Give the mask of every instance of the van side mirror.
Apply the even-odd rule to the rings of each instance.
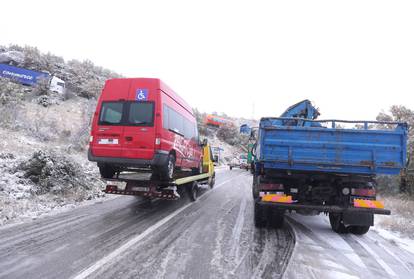
[[[208,142],[207,139],[200,140],[199,138],[199,145],[203,147],[207,145]]]

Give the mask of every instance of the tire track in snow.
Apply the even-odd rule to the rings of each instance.
[[[288,214],[287,218],[298,237],[296,242],[297,248],[291,260],[295,260],[299,259],[300,263],[307,269],[306,271],[307,275],[312,269],[312,264],[320,264],[319,268],[329,270],[334,270],[350,276],[359,276],[360,274],[364,274],[364,270],[357,267],[352,261],[330,244],[306,226],[300,223],[290,216]],[[302,256],[309,256],[305,253],[299,252],[299,249],[305,249],[304,245],[299,239],[301,235],[304,235],[313,241],[315,249],[320,249],[320,253],[324,253],[326,260],[339,265],[337,266],[330,266],[329,263],[321,261],[316,252],[316,250],[312,252],[313,256],[309,258],[312,262],[307,262]],[[292,270],[293,275],[297,270]],[[292,264],[288,267],[292,269]],[[306,247],[310,248],[309,243]],[[291,278],[295,278],[295,274],[294,276]]]
[[[315,276],[318,278],[386,278],[405,278],[409,279],[413,278],[414,270],[410,265],[414,260],[414,255],[407,255],[398,245],[394,245],[374,231],[369,232],[365,235],[360,236],[351,234],[338,234],[330,230],[329,222],[322,216],[303,216],[295,214],[291,214],[288,218],[297,235],[297,242],[294,253],[284,278],[293,278]]]

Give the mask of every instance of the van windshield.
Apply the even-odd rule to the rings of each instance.
[[[108,125],[131,126],[153,126],[154,110],[154,103],[150,102],[130,102],[121,101],[117,102],[103,102],[100,114],[99,121],[99,125]]]

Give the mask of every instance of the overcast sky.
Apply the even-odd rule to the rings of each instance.
[[[310,99],[321,111],[321,118],[354,119],[374,119],[379,111],[388,109],[390,105],[399,104],[414,109],[414,1],[251,1],[122,1],[21,1],[1,1],[1,13],[0,44],[7,45],[11,43],[36,46],[43,52],[50,52],[68,59],[88,59],[99,65],[130,77],[157,77],[162,79],[193,106],[207,112],[216,111],[235,116],[251,117],[254,109],[254,117],[269,116],[278,116],[289,106],[303,99]]]

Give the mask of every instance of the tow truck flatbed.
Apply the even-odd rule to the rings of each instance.
[[[178,187],[186,186],[189,188],[198,188],[202,184],[209,184],[212,188],[212,176],[208,173],[204,173],[202,174],[189,176],[180,178],[170,181],[164,181],[148,179],[140,179],[124,177],[121,177],[113,179],[105,179],[106,185],[104,192],[108,194],[132,195],[152,198],[157,198],[171,200],[179,199],[181,195],[179,194]],[[189,189],[190,193],[193,191],[197,191],[197,189]]]
[[[213,162],[210,149],[208,144],[205,144],[203,151],[203,169],[204,173],[195,175],[191,175],[182,177],[177,177],[176,179],[169,181],[163,181],[152,177],[150,173],[117,174],[116,178],[104,179],[106,186],[103,192],[110,194],[128,195],[141,196],[149,198],[156,198],[170,200],[175,200],[180,198],[183,192],[182,189],[187,189],[193,202],[197,197],[198,187],[203,184],[208,185],[211,189],[214,185],[215,181],[215,174]]]

